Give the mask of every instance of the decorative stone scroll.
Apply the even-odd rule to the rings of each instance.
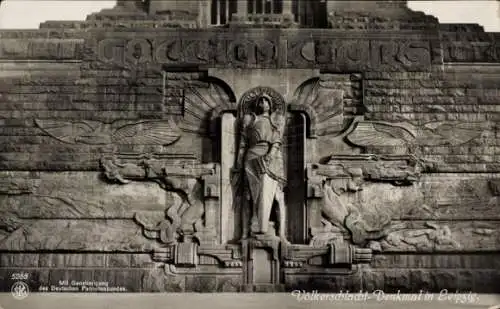
[[[189,243],[180,243],[168,246],[162,249],[156,249],[153,253],[153,260],[178,266],[191,267],[198,265],[215,265],[224,268],[241,268],[243,265],[241,248],[237,246],[209,244],[204,244],[200,245],[191,242]],[[211,263],[204,262],[204,258],[211,257]]]
[[[300,245],[292,245],[288,247],[283,264],[284,268],[302,268],[309,263],[316,257],[322,257],[326,262],[322,264],[326,267],[336,267],[343,266],[348,270],[350,270],[353,264],[363,264],[370,263],[372,259],[372,250],[368,248],[360,248],[341,241],[337,241],[322,247],[315,247]]]

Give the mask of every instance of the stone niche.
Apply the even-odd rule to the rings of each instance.
[[[148,9],[140,2],[122,2],[114,9],[91,15],[86,22],[63,23],[47,22],[37,31],[0,31],[0,279],[0,289],[7,292],[20,277],[35,291],[74,289],[70,281],[108,282],[107,291],[152,292],[201,292],[318,290],[323,291],[358,290],[394,292],[447,291],[499,292],[500,264],[498,131],[500,66],[496,33],[485,33],[478,25],[440,25],[435,18],[410,11],[401,3],[392,3],[381,18],[349,8],[341,21],[332,17],[328,29],[258,29],[247,27],[196,28],[196,17],[173,20],[161,15],[169,9],[159,6]]]

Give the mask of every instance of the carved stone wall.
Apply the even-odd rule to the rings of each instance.
[[[248,28],[194,29],[169,28],[165,20],[133,19],[131,12],[121,28],[111,17],[95,17],[63,29],[62,23],[47,23],[37,31],[0,31],[0,291],[10,290],[12,273],[29,270],[29,285],[35,290],[44,285],[59,285],[59,280],[100,280],[130,291],[273,291],[297,289],[339,290],[434,291],[443,289],[480,292],[498,292],[500,250],[499,209],[500,184],[499,137],[500,110],[498,102],[500,70],[495,33],[486,33],[476,25],[439,25],[427,16],[419,21],[430,27],[406,29],[389,26],[377,33],[358,26],[332,29],[252,29]],[[299,165],[288,164],[290,211],[287,232],[294,235],[289,243],[274,239],[242,240],[238,239],[239,215],[233,205],[228,157],[234,156],[235,125],[241,96],[257,87],[271,87],[283,98],[290,125],[284,149]],[[270,266],[266,270],[255,266],[254,260]],[[416,16],[404,10],[408,23]],[[264,281],[249,282],[252,276]]]

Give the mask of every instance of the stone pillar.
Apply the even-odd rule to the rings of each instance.
[[[393,0],[391,1],[375,1],[377,2],[377,6],[383,8],[407,8],[407,4],[408,4],[406,0]]]
[[[124,7],[130,9],[144,9],[144,8],[141,1],[138,1],[118,0],[116,6],[120,7]]]
[[[322,232],[322,225],[321,221],[322,217],[322,205],[324,197],[323,184],[324,178],[315,174],[313,165],[308,164],[307,169],[307,213],[306,215],[307,219],[307,227],[309,235],[308,243],[315,236]]]
[[[201,0],[203,1],[199,1],[199,11],[198,22],[201,27],[208,27],[210,24],[211,13],[210,8],[211,8],[210,4],[210,0]]]
[[[292,11],[292,0],[283,0],[282,13],[283,19],[283,23],[286,24],[294,24],[294,15]]]
[[[499,22],[500,20],[500,0],[497,0],[497,14],[499,18]]]
[[[377,2],[375,1],[331,1],[331,0],[327,2],[327,8],[328,12],[337,11],[369,11],[375,9]]]
[[[194,14],[198,15],[200,6],[198,2],[203,0],[158,0],[156,1],[150,1],[149,9],[149,13],[152,15],[163,14],[168,11],[185,11]]]
[[[407,8],[407,1],[335,1],[329,0],[327,3],[327,8],[328,12],[336,11],[337,12],[346,11],[367,12],[380,11],[385,12],[396,9],[403,9]]]
[[[231,16],[231,24],[235,24],[239,25],[248,23],[248,0],[237,0],[237,12]]]
[[[219,240],[221,244],[225,244],[229,240],[234,239],[235,212],[234,211],[235,208],[233,202],[234,192],[237,188],[234,187],[232,181],[232,171],[235,162],[238,149],[236,143],[236,121],[235,116],[231,113],[225,113],[221,115],[221,163],[220,178],[221,188],[219,222],[220,225],[218,229],[219,235]]]
[[[285,15],[291,15],[292,13],[292,0],[283,0],[283,7],[282,14]]]
[[[237,14],[241,16],[245,15],[246,16],[248,12],[248,0],[237,0]]]

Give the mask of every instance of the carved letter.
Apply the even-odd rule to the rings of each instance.
[[[156,49],[155,53],[156,61],[161,64],[177,62],[182,60],[182,55],[181,40],[174,40],[172,41],[167,41],[160,44]]]
[[[405,67],[414,66],[423,67],[430,66],[431,61],[431,57],[429,48],[429,44],[425,42],[401,42],[399,48],[399,52],[397,56],[397,60],[402,63]]]
[[[270,41],[265,40],[267,41],[262,41],[257,44],[255,50],[256,48],[255,54],[256,52],[256,59],[259,64],[267,64],[272,63],[275,59],[276,53],[276,49],[274,43]]]
[[[146,62],[151,61],[152,57],[152,48],[150,42],[144,39],[135,39],[128,42],[126,50],[126,59],[133,63],[142,63]]]
[[[331,41],[316,41],[315,44],[316,62],[319,64],[326,64],[331,63],[334,61],[335,57],[335,51],[334,49]]]
[[[106,39],[99,42],[98,49],[98,57],[100,61],[107,62],[112,62],[122,64],[124,60],[124,51],[125,41],[118,39]]]
[[[251,64],[255,64],[255,51],[252,47],[251,43],[247,41],[234,41],[229,45],[228,52],[228,57],[234,64],[239,65]]]
[[[370,56],[369,46],[369,42],[349,41],[342,41],[337,49],[337,57],[336,66],[340,69],[355,70],[364,70],[369,62]]]

